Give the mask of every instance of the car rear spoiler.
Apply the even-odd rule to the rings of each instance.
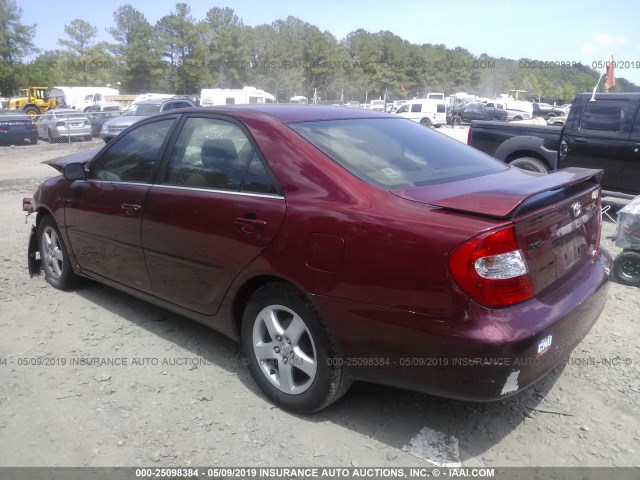
[[[513,218],[533,202],[537,201],[541,195],[566,189],[583,183],[595,186],[599,184],[603,174],[602,170],[571,167],[540,176],[527,178],[491,188],[478,190],[460,195],[431,200],[429,204],[452,210],[460,211],[501,218]]]

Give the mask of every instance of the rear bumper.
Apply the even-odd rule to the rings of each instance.
[[[79,137],[83,137],[92,135],[91,127],[68,129],[63,127],[54,129],[54,135],[56,138]]]
[[[24,131],[0,132],[0,144],[6,144],[10,142],[22,141],[26,139],[33,140],[38,138],[37,131],[35,130],[26,130]]]
[[[517,393],[541,378],[567,358],[596,322],[606,302],[611,258],[603,249],[598,257],[592,259],[558,289],[543,296],[509,308],[494,310],[469,302],[463,318],[440,321],[423,315],[322,297],[315,299],[341,354],[337,361],[345,365],[348,373],[355,379],[385,384],[445,397],[475,401],[493,401]]]

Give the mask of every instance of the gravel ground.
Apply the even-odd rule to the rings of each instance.
[[[0,466],[185,466],[189,465],[264,466],[430,466],[428,460],[410,454],[420,435],[432,434],[454,446],[457,440],[460,462],[465,466],[640,466],[640,349],[640,296],[637,289],[612,283],[606,308],[597,323],[566,364],[520,394],[496,403],[480,404],[448,400],[370,384],[356,383],[345,397],[329,409],[310,416],[295,416],[272,406],[261,395],[243,364],[236,344],[205,327],[104,286],[88,281],[73,292],[60,292],[47,285],[42,277],[30,279],[25,266],[28,230],[21,207],[22,196],[31,196],[38,183],[56,172],[40,161],[102,144],[98,141],[85,144],[0,147],[0,220],[4,232],[0,239]],[[72,357],[125,360],[127,365],[71,364]],[[620,252],[609,239],[616,227],[609,221],[603,227],[603,243],[614,254]],[[467,128],[438,130],[464,141]],[[24,365],[24,359],[47,357],[49,365]]]

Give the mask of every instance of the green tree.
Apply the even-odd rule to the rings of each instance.
[[[172,67],[167,69],[166,80],[170,89],[177,93],[191,93],[199,88],[203,70],[202,65],[198,65],[199,60],[195,54],[198,50],[199,40],[195,19],[190,14],[190,7],[185,3],[177,3],[175,12],[160,19],[156,25],[156,29],[163,55]]]
[[[0,93],[9,96],[18,86],[18,76],[20,73],[24,74],[24,67],[18,63],[30,54],[35,51],[33,43],[33,37],[35,33],[36,25],[27,26],[20,23],[22,15],[22,9],[17,7],[15,0],[0,0]]]
[[[157,47],[153,26],[147,20],[143,14],[130,5],[122,5],[114,14],[115,27],[107,28],[108,33],[118,42],[110,48],[116,57],[115,66],[112,73],[112,83],[120,81],[126,90],[132,92],[149,91],[160,85],[156,79],[161,78],[163,73],[162,57]]]

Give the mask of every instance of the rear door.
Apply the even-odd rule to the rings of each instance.
[[[166,117],[139,126],[116,140],[88,165],[88,180],[72,182],[65,212],[67,229],[71,247],[83,271],[98,275],[145,292],[151,292],[150,281],[141,247],[141,220],[147,196],[158,167],[160,157],[177,117]]]
[[[640,195],[640,108],[636,106],[636,117],[627,146],[628,155],[624,167],[624,182],[625,192],[634,195]]]
[[[258,256],[277,234],[285,216],[285,202],[265,162],[250,136],[242,125],[223,117],[191,114],[186,119],[176,140],[161,179],[149,192],[142,223],[142,240],[154,292],[156,296],[194,311],[210,315],[215,314],[230,284],[244,268]]]
[[[594,101],[585,101],[582,108],[576,114],[572,123],[565,128],[560,149],[559,162],[560,169],[571,166],[600,169],[605,170],[602,180],[603,190],[624,190],[626,182],[624,176],[625,165],[631,161],[633,153],[628,147],[629,139],[635,113],[632,108],[633,103],[623,98],[599,98]]]

